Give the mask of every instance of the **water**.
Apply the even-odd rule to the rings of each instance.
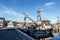
[[[54,38],[53,36],[52,40],[60,40],[60,34],[54,34]]]
[[[45,38],[45,40],[60,40],[60,34],[52,34],[55,36],[51,38]],[[42,40],[41,38],[40,40]]]

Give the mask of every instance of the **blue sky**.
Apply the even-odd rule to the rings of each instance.
[[[37,17],[36,18],[37,14],[37,9],[40,8],[41,9],[41,13],[42,19],[46,20],[44,19],[52,20],[50,21],[54,23],[57,22],[57,17],[60,17],[60,0],[0,0],[0,17],[4,17],[6,20],[19,21],[21,22],[22,21],[23,23],[24,19],[23,21],[24,17],[23,12],[24,12],[29,15],[32,19],[36,21]],[[31,20],[27,19],[28,23],[30,21]],[[29,20],[29,21],[28,21],[28,20]]]

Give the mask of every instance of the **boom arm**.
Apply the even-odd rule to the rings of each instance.
[[[27,15],[28,14],[22,13],[33,22],[34,22],[35,25],[38,26],[36,22]]]

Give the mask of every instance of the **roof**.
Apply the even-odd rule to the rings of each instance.
[[[46,21],[50,22],[50,20],[42,20],[42,22],[46,22]]]

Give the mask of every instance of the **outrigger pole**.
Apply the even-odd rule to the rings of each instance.
[[[22,14],[24,14],[26,18],[28,18],[37,26],[38,26],[36,22],[26,14],[24,13]]]

